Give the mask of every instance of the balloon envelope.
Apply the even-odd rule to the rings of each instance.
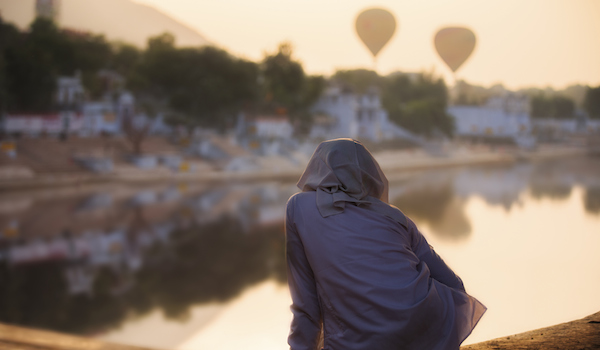
[[[357,34],[373,55],[375,57],[391,38],[395,32],[396,26],[396,22],[394,17],[389,11],[382,9],[374,8],[372,9],[367,9],[359,14],[356,20],[355,26]]]
[[[454,72],[466,61],[473,51],[476,43],[476,38],[474,33],[470,29],[459,27],[449,27],[439,30],[437,33],[434,40],[435,47],[439,55],[452,71]]]

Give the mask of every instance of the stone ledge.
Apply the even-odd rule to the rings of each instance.
[[[460,350],[579,350],[585,350],[600,349],[600,311],[582,319],[518,334],[469,345],[462,346]],[[0,349],[23,350],[153,350],[146,348],[108,343],[93,339],[40,330],[30,329],[0,323]]]
[[[556,325],[500,338],[494,339],[480,343],[462,346],[460,350],[498,350],[502,349],[511,350],[520,350],[524,349],[531,350],[583,350],[600,349],[600,311],[582,319]]]
[[[3,324],[0,324],[0,349],[23,350],[151,350],[153,349],[108,343],[93,339],[69,335],[48,331],[38,330]]]

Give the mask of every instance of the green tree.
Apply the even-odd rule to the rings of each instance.
[[[110,68],[120,74],[126,79],[129,88],[130,84],[135,87],[135,83],[129,83],[139,79],[136,75],[138,67],[140,63],[142,55],[142,51],[135,46],[123,43],[114,43],[111,49],[113,53],[109,65]]]
[[[531,98],[530,102],[531,112],[531,116],[534,118],[549,118],[552,114],[552,107],[549,101],[545,96],[541,95],[536,95]]]
[[[298,109],[302,102],[302,92],[306,77],[303,69],[300,63],[292,60],[292,46],[288,43],[279,44],[278,53],[265,57],[262,63],[262,67],[263,86],[266,92],[266,99],[268,102],[272,101],[276,104],[292,110]]]
[[[7,69],[7,56],[9,51],[13,49],[14,46],[21,36],[20,33],[16,27],[8,23],[3,22],[1,15],[0,18],[0,119],[2,115],[9,107],[12,94],[9,94],[8,86],[8,82],[10,74]]]
[[[375,71],[364,69],[356,69],[354,70],[343,70],[337,71],[331,78],[332,81],[339,83],[350,88],[357,93],[363,94],[366,93],[369,88],[373,86],[380,88],[384,87],[385,83],[385,79],[377,74]]]
[[[394,74],[386,77],[382,97],[383,107],[388,111],[390,119],[399,125],[417,134],[430,137],[439,134],[451,136],[454,130],[454,120],[446,112],[448,101],[448,94],[446,86],[442,78],[436,78],[431,74],[421,73],[416,78],[403,74]]]
[[[567,97],[561,96],[555,96],[552,101],[553,106],[555,114],[555,118],[560,119],[571,119],[575,117],[575,104],[573,100]]]
[[[106,66],[112,55],[110,46],[103,37],[77,32],[61,30],[50,20],[38,17],[31,25],[28,33],[20,33],[6,24],[0,24],[2,57],[0,60],[1,81],[6,97],[3,103],[8,105],[6,109],[19,112],[49,112],[56,108],[54,98],[56,91],[56,80],[61,75],[72,75],[80,71],[85,88],[95,95],[99,94],[101,88],[96,71]]]
[[[587,89],[584,101],[584,107],[587,112],[591,118],[596,119],[600,119],[600,86],[594,88],[590,87]]]
[[[299,62],[293,60],[292,55],[292,46],[288,43],[280,44],[276,53],[266,56],[261,64],[261,77],[264,100],[262,102],[262,109],[269,111],[278,110],[287,114],[301,134],[306,133],[309,129],[312,122],[312,116],[309,112],[310,106],[314,104],[320,95],[325,85],[325,79],[320,76],[307,76]]]
[[[54,95],[56,87],[56,79],[60,73],[57,66],[55,56],[62,56],[66,50],[66,44],[54,23],[48,20],[39,18],[32,23],[29,34],[20,34],[20,42],[10,46],[5,51],[5,57],[6,87],[9,93],[9,111],[32,112],[42,112],[52,110],[54,106]]]
[[[225,51],[209,46],[198,48],[176,48],[173,36],[168,33],[149,39],[147,50],[143,54],[136,74],[137,78],[132,87],[147,99],[158,101],[158,108],[165,108],[200,125],[222,127],[232,120],[241,107],[256,99],[258,88],[257,84],[258,68],[255,63],[233,57]]]
[[[570,119],[575,117],[575,104],[573,100],[567,97],[559,95],[548,97],[542,94],[539,94],[532,97],[530,102],[531,110],[531,116],[534,118],[563,119]]]
[[[99,69],[107,68],[114,54],[110,45],[103,36],[99,35],[84,34],[66,31],[65,33],[72,51],[72,61],[61,67],[60,71],[62,75],[72,75],[76,72],[80,72],[83,85],[90,94],[92,98],[99,98],[105,89],[98,74]]]

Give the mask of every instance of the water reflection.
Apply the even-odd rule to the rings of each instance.
[[[142,231],[134,229],[79,237],[60,236],[44,243],[40,241],[16,245],[8,259],[1,264],[1,279],[6,282],[0,290],[5,304],[0,311],[4,322],[54,329],[77,333],[94,333],[121,322],[125,317],[159,308],[169,317],[184,318],[190,305],[215,301],[223,301],[235,296],[247,286],[270,277],[285,282],[283,229],[277,226],[265,227],[258,233],[248,235],[238,220],[226,215],[217,220],[203,224],[192,224],[188,227],[171,230]],[[28,248],[40,251],[51,246],[64,255],[41,253],[34,262],[29,259],[14,259],[14,254]]]
[[[2,225],[11,227],[12,233],[5,230],[1,242],[0,265],[0,292],[2,303],[0,318],[3,322],[84,334],[96,333],[119,324],[128,317],[159,308],[169,317],[184,319],[190,305],[212,301],[225,301],[237,295],[247,286],[270,277],[285,282],[283,219],[282,203],[295,191],[293,185],[263,184],[259,186],[234,186],[200,191],[186,195],[184,190],[174,194],[173,188],[159,189],[141,189],[125,197],[120,193],[94,193],[89,195],[41,200],[19,212],[2,212]]]
[[[589,213],[600,215],[600,187],[591,187],[586,189],[584,197],[584,202],[585,210]]]
[[[573,187],[578,186],[585,187],[584,207],[587,212],[594,215],[600,215],[600,158],[580,158],[564,159],[496,166],[479,166],[428,172],[418,175],[406,182],[392,184],[390,190],[391,202],[416,221],[427,223],[431,228],[432,233],[442,238],[462,240],[471,234],[471,225],[467,216],[464,212],[464,205],[469,197],[474,196],[483,198],[485,202],[493,206],[501,206],[508,212],[515,206],[521,206],[523,195],[530,194],[535,200],[567,200],[571,195]]]
[[[0,322],[4,322],[81,334],[98,334],[118,326],[132,317],[160,310],[169,318],[185,321],[191,307],[212,302],[227,302],[252,285],[271,278],[285,283],[283,219],[285,202],[296,190],[294,184],[274,182],[223,186],[199,184],[164,184],[140,187],[117,185],[97,185],[88,187],[1,194],[0,202]],[[571,197],[574,185],[585,189],[582,208],[589,214],[600,216],[600,159],[579,158],[501,166],[469,167],[420,172],[390,184],[390,200],[420,225],[427,224],[436,239],[464,242],[481,233],[472,231],[474,219],[465,212],[470,197],[482,198],[490,206],[502,208],[507,213],[528,198],[539,201],[564,201]]]
[[[391,203],[402,209],[404,213],[417,222],[428,222],[434,232],[440,235],[452,238],[462,238],[467,237],[471,232],[471,227],[469,222],[464,213],[464,200],[456,195],[451,176],[444,176],[444,178],[437,181],[428,180],[419,185],[415,185],[398,188],[402,193],[393,197]]]

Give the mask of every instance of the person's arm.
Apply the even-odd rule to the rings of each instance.
[[[288,203],[286,218],[286,253],[288,282],[292,300],[291,310],[293,315],[288,341],[291,350],[316,350],[319,343],[321,328],[321,315],[314,276],[304,251],[304,248],[294,224],[292,220],[293,216],[293,210],[292,205]]]
[[[434,251],[433,247],[429,245],[424,236],[420,232],[412,220],[408,219],[408,228],[411,239],[411,247],[413,251],[420,260],[426,263],[429,268],[430,272],[432,278],[450,287],[463,291],[465,291],[464,285],[461,279],[450,269],[439,255]]]

